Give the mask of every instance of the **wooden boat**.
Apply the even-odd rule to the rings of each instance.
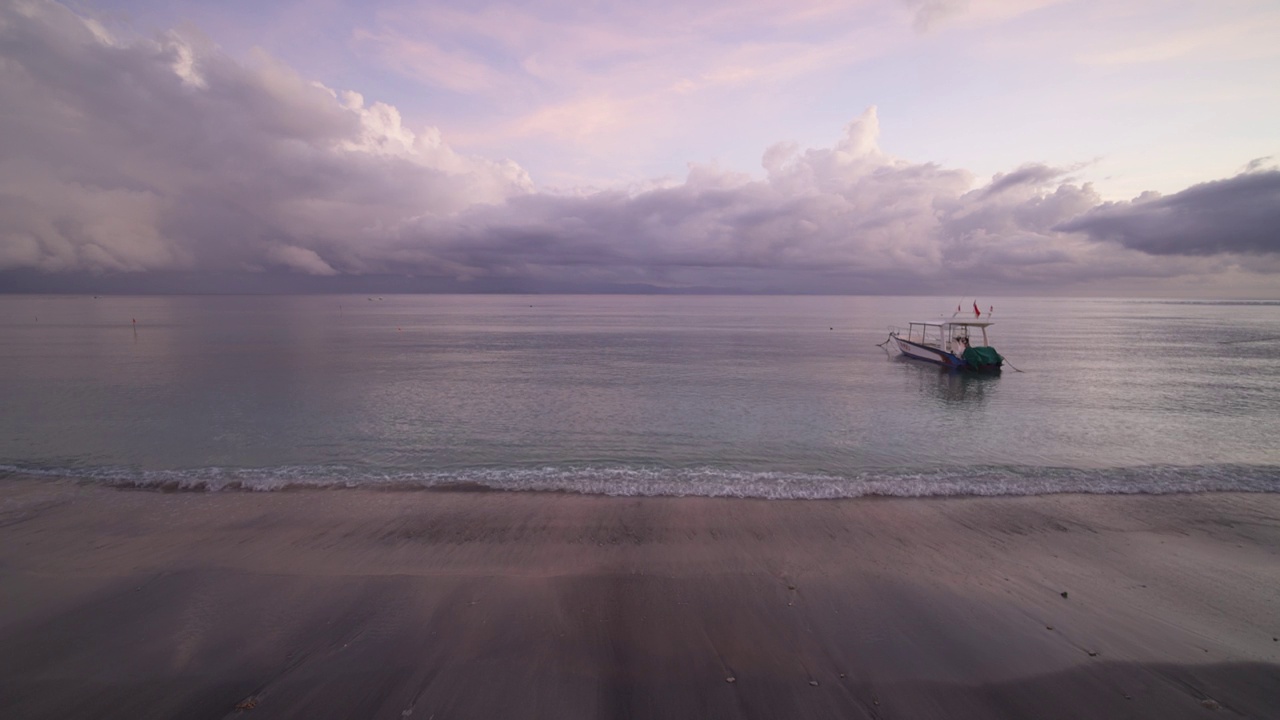
[[[1004,359],[989,344],[987,330],[994,322],[988,319],[963,319],[953,318],[930,321],[910,322],[905,330],[898,328],[891,330],[890,337],[904,356],[912,359],[935,363],[951,369],[981,372],[1000,372]]]

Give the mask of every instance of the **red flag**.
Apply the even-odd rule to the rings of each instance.
[[[981,317],[981,312],[975,301],[974,302],[973,308],[975,315],[975,317]]]

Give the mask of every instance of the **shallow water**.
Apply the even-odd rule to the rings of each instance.
[[[956,299],[867,297],[472,296],[229,296],[133,297],[0,296],[0,465],[6,471],[86,478],[125,484],[270,489],[295,485],[384,485],[412,487],[464,482],[511,489],[565,489],[614,494],[678,494],[807,497],[1215,490],[1280,491],[1280,304],[1076,299],[978,298],[984,308],[995,305],[991,342],[1017,369],[992,377],[949,373],[878,348],[890,326],[941,315]]]

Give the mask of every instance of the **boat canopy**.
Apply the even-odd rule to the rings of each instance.
[[[911,325],[923,325],[937,327],[949,327],[954,326],[977,327],[984,328],[994,324],[995,321],[975,319],[971,320],[957,319],[946,319],[944,320],[914,321],[910,322]]]

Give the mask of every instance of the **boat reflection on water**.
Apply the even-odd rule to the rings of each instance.
[[[997,374],[973,373],[922,364],[901,355],[892,358],[892,362],[901,366],[907,384],[915,386],[918,391],[932,399],[945,404],[961,403],[980,404],[985,403],[998,384],[1001,376]]]

